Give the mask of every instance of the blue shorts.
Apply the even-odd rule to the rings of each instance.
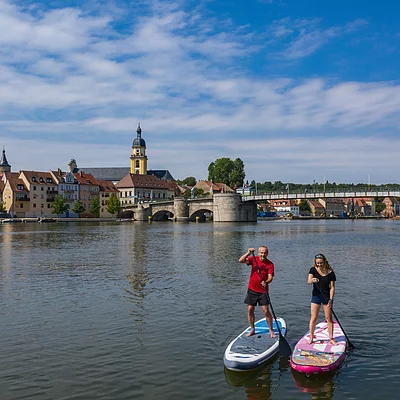
[[[319,305],[324,304],[322,305],[327,305],[329,299],[326,298],[326,301],[322,295],[312,295],[311,302],[312,303]]]

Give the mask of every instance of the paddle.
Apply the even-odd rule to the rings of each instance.
[[[279,350],[282,356],[288,357],[291,355],[292,351],[290,346],[285,338],[282,334],[272,305],[270,297],[265,287],[264,286],[264,290],[266,295],[276,324],[279,334]],[[252,254],[254,258],[256,267],[261,280],[262,282],[263,280],[259,266],[255,255],[253,250]]]
[[[344,330],[342,326],[333,309],[333,303],[331,306],[332,315],[333,314],[343,333],[347,340],[349,348],[350,349],[355,347],[351,342]],[[316,281],[316,284],[325,302],[328,302],[321,289],[318,283]]]

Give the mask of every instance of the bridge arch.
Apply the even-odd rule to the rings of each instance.
[[[189,221],[196,221],[196,217],[198,217],[199,220],[202,221],[212,220],[213,218],[213,211],[207,208],[200,208],[190,214],[189,219]]]
[[[174,215],[171,211],[167,210],[157,210],[152,216],[152,220],[155,221],[166,221],[173,218],[174,216]]]

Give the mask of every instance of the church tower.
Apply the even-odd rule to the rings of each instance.
[[[5,152],[4,145],[3,148],[2,156],[0,159],[0,174],[4,173],[5,172],[11,172],[11,167],[8,163]]]
[[[146,148],[146,144],[144,140],[141,136],[142,131],[139,122],[137,130],[137,137],[133,140],[132,149],[132,155],[130,156],[131,162],[131,174],[136,174],[147,175],[147,163]]]

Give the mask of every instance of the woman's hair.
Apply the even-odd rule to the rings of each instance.
[[[328,261],[326,257],[321,252],[314,257],[314,262],[313,266],[316,267],[317,267],[316,262],[317,259],[322,259],[324,262],[326,268],[332,271],[334,271],[333,270]]]

